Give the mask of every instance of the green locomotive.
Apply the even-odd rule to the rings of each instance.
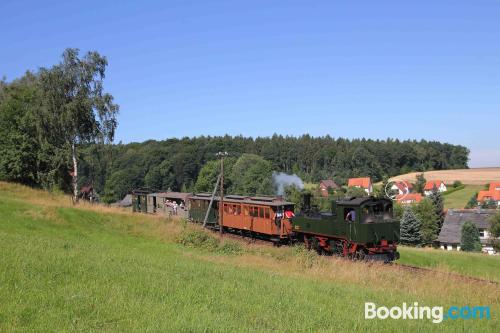
[[[310,197],[305,197],[304,203],[305,211],[292,218],[292,227],[296,237],[305,243],[306,247],[315,250],[319,253],[332,254],[362,260],[377,260],[388,262],[399,259],[399,254],[397,250],[397,243],[399,239],[399,221],[394,218],[392,201],[388,199],[379,199],[372,197],[360,197],[348,198],[337,201],[333,201],[329,212],[319,212],[310,208]]]

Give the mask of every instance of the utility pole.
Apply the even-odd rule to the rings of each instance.
[[[220,185],[220,190],[219,211],[219,232],[221,236],[223,232],[223,215],[224,209],[223,211],[224,199],[224,188],[223,190],[224,184],[224,157],[229,155],[228,154],[228,153],[224,151],[225,152],[219,152],[215,155],[221,159],[221,164]]]

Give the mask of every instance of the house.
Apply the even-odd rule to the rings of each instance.
[[[325,180],[321,180],[319,185],[320,189],[320,194],[324,197],[328,197],[329,193],[329,189],[339,189],[340,187],[340,186],[336,184],[333,180],[329,179]]]
[[[477,200],[479,204],[483,204],[486,202],[491,201],[496,202],[497,205],[500,206],[500,182],[491,182],[488,190],[483,190],[478,192]]]
[[[406,181],[396,181],[392,183],[391,190],[396,191],[397,191],[399,195],[403,195],[406,194],[411,193],[413,189],[413,185],[410,182]]]
[[[489,223],[488,219],[498,211],[495,209],[461,209],[463,210],[448,209],[447,213],[437,241],[439,242],[441,249],[452,250],[460,250],[461,236],[462,225],[467,221],[474,223],[479,230],[481,244],[483,248],[483,252],[486,252],[490,254],[494,254],[493,243],[499,240],[491,237],[488,231],[489,227]]]
[[[406,194],[400,194],[396,196],[396,201],[404,205],[418,203],[423,199],[422,195],[419,193],[408,193]]]
[[[438,192],[444,192],[448,189],[447,188],[445,184],[442,180],[435,180],[431,181],[428,181],[425,186],[424,189],[424,193],[426,196],[431,195],[435,188]]]
[[[363,188],[366,192],[367,194],[371,194],[373,191],[372,183],[370,177],[364,177],[360,178],[350,178],[348,181],[348,187],[354,187]]]

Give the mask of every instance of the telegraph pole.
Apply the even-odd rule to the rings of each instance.
[[[221,159],[221,165],[220,186],[220,190],[219,211],[219,232],[221,236],[223,232],[223,217],[224,209],[223,211],[224,199],[224,188],[223,190],[224,182],[224,157],[229,155],[228,154],[228,153],[224,151],[225,152],[219,152],[215,155]]]

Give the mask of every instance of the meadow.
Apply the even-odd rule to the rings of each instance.
[[[481,190],[485,189],[484,185],[465,185],[463,189],[450,193],[444,196],[444,208],[446,209],[450,208],[461,209],[465,207],[473,195],[474,195]]]
[[[0,182],[0,331],[12,332],[43,331],[165,331],[176,332],[283,331],[351,331],[360,332],[373,331],[396,332],[407,331],[438,332],[495,332],[499,330],[500,289],[497,284],[469,280],[446,274],[448,270],[459,271],[464,264],[468,267],[460,273],[473,276],[485,274],[492,279],[497,278],[500,258],[403,248],[401,262],[437,268],[434,272],[411,272],[394,265],[372,264],[318,256],[298,246],[277,248],[222,239],[186,222],[133,213],[118,209],[82,204],[74,208],[67,197]],[[388,307],[417,301],[423,306],[486,305],[491,307],[492,320],[448,320],[436,325],[429,320],[364,320],[364,304],[367,300]]]

